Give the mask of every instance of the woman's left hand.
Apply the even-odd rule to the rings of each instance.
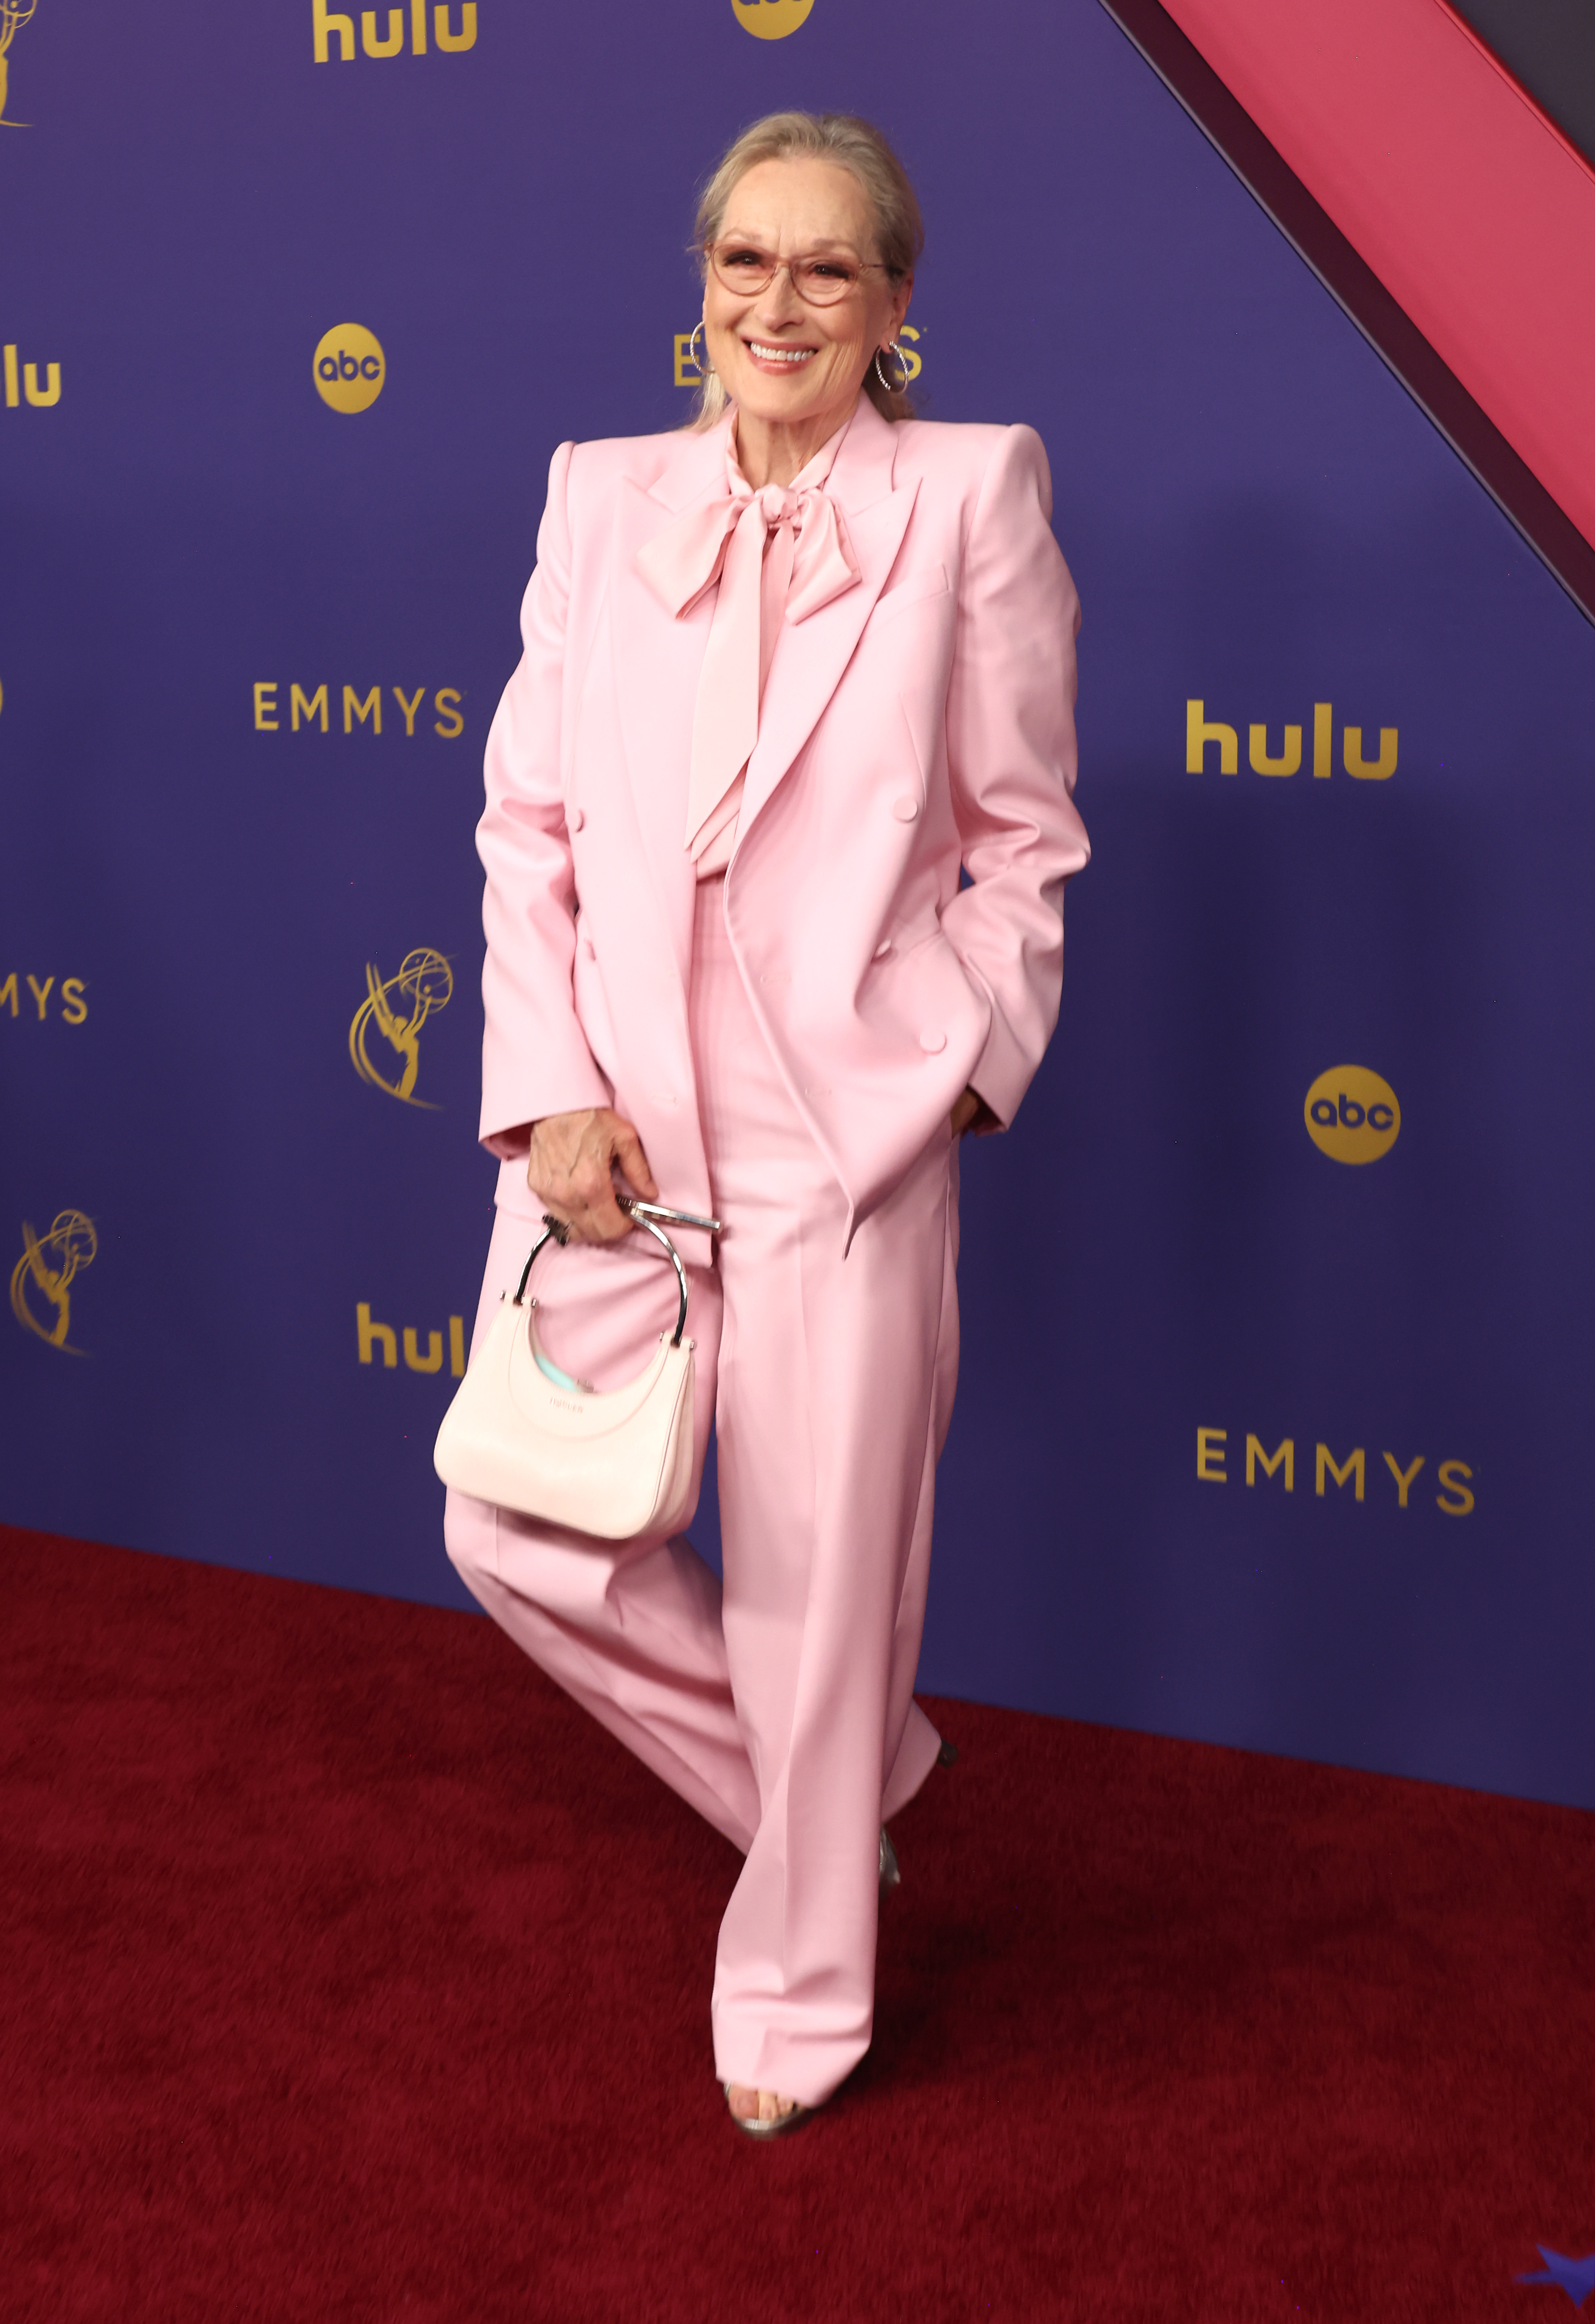
[[[1000,1127],[996,1117],[975,1091],[967,1085],[952,1110],[951,1123],[954,1141],[972,1130],[979,1136]]]

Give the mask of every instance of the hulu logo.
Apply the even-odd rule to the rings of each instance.
[[[316,63],[331,61],[331,43],[337,40],[341,61],[354,61],[356,56],[355,14],[327,9],[325,0],[312,0],[313,51]],[[406,51],[406,11],[401,6],[385,10],[385,32],[378,37],[378,11],[360,12],[360,50],[368,59],[394,59]],[[477,36],[477,0],[462,0],[458,33],[451,28],[452,9],[447,0],[439,0],[431,9],[431,35],[439,52],[457,54],[474,48]],[[418,57],[427,55],[429,44],[429,0],[410,0],[408,17],[409,53]]]
[[[1199,698],[1186,701],[1185,761],[1187,773],[1202,774],[1210,750],[1217,749],[1219,773],[1233,777],[1239,772],[1240,742],[1236,726],[1206,718],[1206,705]],[[1248,727],[1248,762],[1254,774],[1284,779],[1297,774],[1304,762],[1304,725],[1287,724],[1282,728],[1280,751],[1272,752],[1267,724],[1254,723]],[[1346,773],[1359,781],[1384,781],[1395,774],[1397,761],[1398,729],[1380,728],[1378,755],[1370,761],[1363,755],[1363,728],[1345,724],[1341,733],[1341,762]],[[1312,776],[1318,779],[1329,779],[1334,772],[1334,727],[1332,704],[1314,704],[1312,719]]]

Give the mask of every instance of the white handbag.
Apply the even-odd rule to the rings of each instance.
[[[435,1468],[445,1484],[492,1504],[608,1540],[674,1531],[689,1514],[694,1471],[694,1341],[683,1338],[687,1309],[687,1279],[681,1259],[659,1222],[721,1232],[720,1222],[622,1196],[621,1206],[662,1245],[677,1271],[680,1305],[674,1335],[660,1334],[659,1349],[639,1378],[612,1393],[593,1390],[554,1366],[537,1343],[536,1299],[525,1296],[532,1264],[549,1240],[567,1240],[561,1223],[546,1215],[512,1299],[504,1299],[445,1416],[435,1447]]]

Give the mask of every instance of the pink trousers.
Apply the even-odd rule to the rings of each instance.
[[[950,1417],[957,1364],[956,1161],[950,1132],[937,1137],[842,1257],[846,1199],[789,1097],[747,998],[726,935],[721,880],[699,886],[689,1006],[697,1089],[715,1213],[726,1225],[713,1268],[691,1268],[687,1333],[696,1342],[697,1461],[716,1423],[724,1589],[683,1536],[609,1544],[541,1525],[451,1492],[445,1518],[448,1554],[484,1608],[539,1665],[746,1854],[719,1935],[711,2010],[717,2077],[816,2104],[828,2096],[868,2048],[872,2025],[879,1826],[914,1794],[936,1761],[939,1738],[912,1701],[928,1574],[935,1468]],[[639,1372],[677,1310],[675,1277],[659,1247],[636,1233],[618,1247],[548,1248],[534,1274],[542,1342],[554,1362],[602,1388]],[[537,1203],[529,1191],[524,1212],[501,1208],[491,1246],[476,1333],[518,1277],[535,1231]]]

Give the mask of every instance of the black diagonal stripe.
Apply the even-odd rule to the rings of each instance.
[[[1457,11],[1590,162],[1595,165],[1595,0],[1450,0]]]

